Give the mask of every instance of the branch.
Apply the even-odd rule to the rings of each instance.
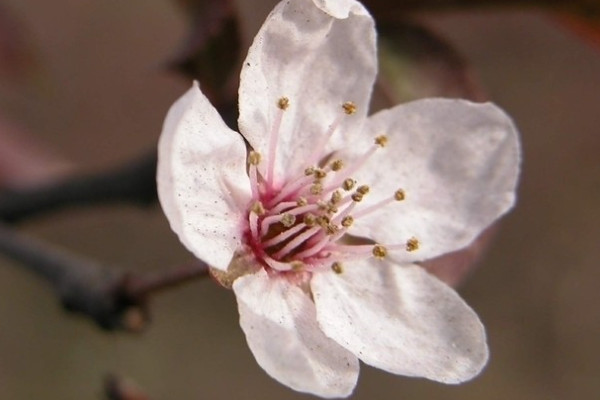
[[[152,153],[145,155],[140,159],[111,171],[68,178],[42,186],[30,188],[7,190],[0,192],[0,221],[12,223],[46,212],[74,205],[78,206],[114,202],[131,202],[146,205],[154,203],[157,199],[155,178],[157,158],[153,150]]]
[[[147,302],[150,295],[194,279],[208,276],[209,266],[199,261],[188,265],[147,275],[121,272],[101,265],[95,262],[52,247],[44,243],[22,235],[0,223],[0,251],[31,271],[46,280],[52,285],[65,309],[71,312],[82,314],[92,319],[104,330],[122,330],[134,332],[142,330],[149,321]]]

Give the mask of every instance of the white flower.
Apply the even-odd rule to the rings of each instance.
[[[269,375],[294,389],[326,397],[348,396],[355,386],[359,369],[358,360],[396,374],[422,377],[446,383],[459,383],[478,375],[488,359],[485,331],[477,316],[453,290],[413,263],[465,247],[486,227],[513,206],[519,164],[519,149],[516,132],[511,120],[495,106],[456,100],[430,99],[402,105],[366,118],[376,68],[374,21],[362,5],[354,0],[284,0],[274,9],[256,37],[242,68],[239,97],[241,135],[228,128],[196,84],[172,106],[165,122],[159,145],[158,182],[160,201],[172,227],[188,250],[221,272],[220,279],[232,279],[240,314],[240,323],[254,356]]]

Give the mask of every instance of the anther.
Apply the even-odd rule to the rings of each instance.
[[[398,201],[402,201],[405,200],[406,196],[404,190],[400,189],[398,189],[394,194],[394,199]]]
[[[318,195],[322,193],[323,189],[323,185],[322,184],[317,182],[318,183],[314,183],[310,188],[310,193],[314,195]]]
[[[349,101],[348,101],[344,103],[343,102],[342,107],[343,109],[346,114],[350,115],[354,114],[357,110],[357,107],[353,102]]]
[[[293,226],[296,221],[296,217],[293,215],[289,213],[284,213],[282,216],[281,221],[280,221],[283,226],[287,228]]]
[[[307,199],[303,198],[305,197],[300,197],[299,199],[298,197],[297,203],[296,201],[297,206],[301,207],[302,206],[306,206],[308,203]]]
[[[340,229],[339,226],[332,224],[328,224],[325,229],[326,229],[328,235],[332,235],[336,234],[339,230]]]
[[[334,171],[338,171],[342,169],[344,165],[342,160],[340,159],[336,159],[338,160],[334,160],[331,164],[331,169]]]
[[[386,257],[387,253],[387,249],[382,245],[377,244],[373,246],[372,252],[373,256],[378,259],[382,259]]]
[[[315,225],[317,221],[315,215],[308,213],[304,215],[303,220],[303,221],[306,226],[311,227],[315,226]]]
[[[261,158],[262,158],[261,154],[255,151],[250,151],[248,155],[248,164],[256,166],[257,165],[261,162]]]
[[[343,272],[343,268],[341,263],[336,261],[332,263],[331,268],[336,274],[340,274]]]
[[[264,205],[263,207],[262,203],[257,201],[251,206],[250,211],[259,216],[264,214],[265,212]]]
[[[330,201],[332,205],[339,204],[342,199],[342,195],[340,191],[338,190],[336,190],[332,193]]]
[[[291,269],[294,271],[299,271],[305,268],[305,264],[300,261],[292,261],[291,263],[290,261]]]
[[[420,244],[419,240],[414,237],[413,237],[406,241],[406,251],[411,252],[415,251],[419,249]]]
[[[388,140],[387,136],[383,135],[382,135],[375,137],[375,144],[383,148],[384,147],[387,145],[388,141]]]
[[[342,188],[347,191],[348,191],[352,190],[356,183],[356,181],[350,178],[348,178],[344,180],[342,184]]]
[[[321,179],[325,178],[327,174],[324,170],[320,169],[315,169],[313,173],[313,174],[317,179]]]
[[[370,189],[368,185],[362,185],[357,188],[356,192],[361,194],[364,195],[365,195],[370,192],[369,191]]]
[[[286,110],[289,106],[290,105],[289,100],[287,97],[281,97],[278,101],[277,106],[282,110]]]
[[[358,202],[362,201],[364,195],[358,192],[356,192],[352,194],[351,197],[353,201]]]
[[[307,176],[313,175],[315,171],[315,168],[313,167],[308,167],[304,170],[304,174]]]
[[[349,216],[346,216],[342,219],[341,224],[342,226],[347,228],[351,226],[353,224],[354,220],[354,219],[351,215],[347,215]]]
[[[330,220],[329,217],[325,216],[317,216],[315,220],[316,224],[323,228],[328,228],[326,227],[330,224]]]

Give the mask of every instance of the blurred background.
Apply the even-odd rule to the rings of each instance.
[[[458,290],[486,324],[491,352],[490,364],[479,378],[460,386],[445,386],[427,381],[394,376],[363,365],[354,399],[590,399],[600,395],[600,290],[600,265],[600,49],[558,26],[556,18],[541,12],[504,9],[466,12],[420,13],[414,17],[449,41],[465,56],[490,98],[513,116],[521,132],[525,158],[517,208],[503,220],[499,231],[481,265]],[[80,172],[112,167],[155,147],[166,109],[191,83],[164,68],[180,48],[187,31],[187,20],[180,7],[167,0],[53,0],[3,0],[0,14],[18,22],[18,35],[28,50],[28,60],[15,75],[0,75],[0,117],[11,121],[12,130],[25,131],[42,143],[44,149]],[[102,399],[102,381],[108,372],[134,379],[153,399],[309,399],[271,380],[254,361],[240,329],[234,295],[206,278],[152,298],[153,322],[143,334],[104,333],[86,319],[64,314],[48,286],[6,258],[0,258],[0,399]],[[125,205],[63,210],[19,224],[19,230],[124,270],[149,271],[183,263],[192,259],[172,234],[158,206],[145,209]]]

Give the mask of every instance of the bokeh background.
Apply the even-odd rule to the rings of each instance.
[[[502,221],[501,228],[484,261],[459,291],[485,321],[492,353],[489,365],[480,378],[460,386],[445,386],[423,380],[392,376],[364,365],[354,399],[593,399],[600,395],[600,291],[600,267],[600,50],[559,27],[553,17],[538,12],[490,11],[421,14],[416,17],[449,40],[466,56],[492,99],[512,115],[521,131],[525,155],[518,207]],[[0,110],[57,156],[66,159],[76,170],[91,171],[113,166],[155,146],[166,109],[189,86],[189,82],[165,71],[167,60],[176,53],[186,33],[186,18],[178,7],[168,0],[54,0],[4,0],[2,5],[20,24],[22,35],[31,46],[33,65],[20,78],[0,80]],[[234,296],[208,279],[154,297],[152,304],[154,322],[142,335],[102,333],[86,319],[65,315],[50,288],[5,258],[0,258],[0,399],[102,399],[102,378],[111,371],[134,379],[154,399],[297,399],[310,397],[292,392],[269,378],[253,360],[239,326]],[[192,260],[170,231],[158,207],[143,210],[125,205],[68,210],[33,219],[19,226],[19,230],[125,270],[151,271]]]

